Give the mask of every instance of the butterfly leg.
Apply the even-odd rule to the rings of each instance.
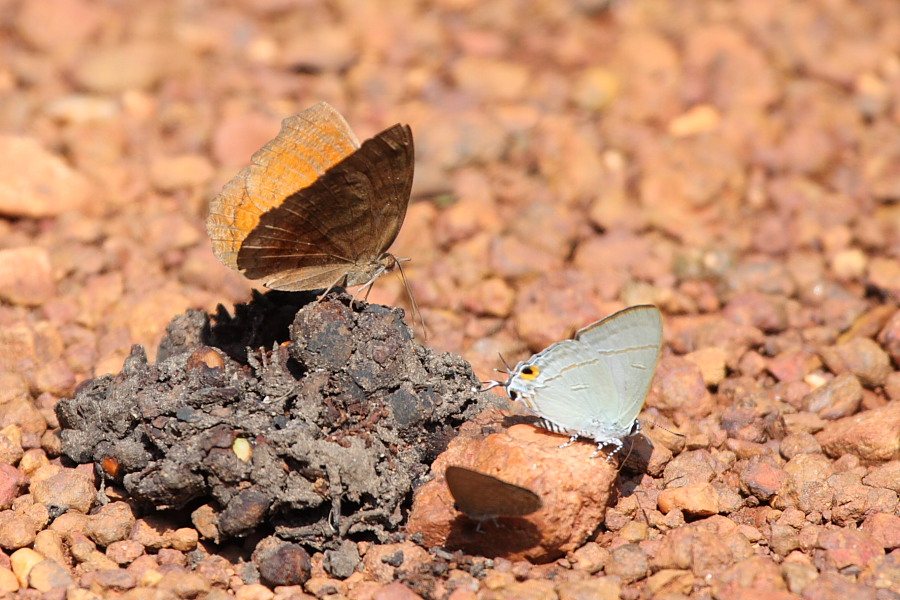
[[[597,448],[590,458],[596,457],[602,450],[605,445],[610,444],[614,445],[616,447],[608,454],[605,461],[610,462],[613,456],[620,451],[623,447],[622,441],[616,438],[613,438],[608,440],[604,440],[598,443],[598,447]]]
[[[563,448],[567,447],[574,443],[578,438],[578,435],[572,435],[568,441],[564,443],[559,446],[560,449]]]

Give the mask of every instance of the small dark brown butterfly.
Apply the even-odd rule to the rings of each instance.
[[[461,466],[448,466],[445,472],[445,478],[458,510],[478,521],[495,518],[499,516],[524,516],[537,511],[544,505],[541,498],[534,492],[526,488],[512,484],[490,475]]]
[[[280,133],[252,156],[252,164],[240,171],[211,203],[207,226],[215,255],[223,264],[274,290],[297,291],[371,284],[382,274],[393,269],[401,260],[388,252],[404,220],[413,182],[414,150],[410,126],[395,124],[361,145],[342,116],[329,104],[321,102],[283,122]]]

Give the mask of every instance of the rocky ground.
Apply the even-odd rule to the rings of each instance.
[[[279,0],[219,2],[0,1],[0,460],[0,592],[16,598],[483,598],[656,598],[775,599],[900,598],[900,127],[900,4],[892,0],[693,0],[446,1],[418,2]],[[131,495],[120,459],[78,466],[65,457],[56,404],[148,376],[168,327],[190,308],[230,321],[216,306],[250,301],[251,284],[216,262],[203,229],[208,202],[288,117],[322,99],[336,106],[362,139],[400,121],[412,125],[417,156],[413,200],[393,252],[413,259],[404,266],[430,332],[424,345],[464,357],[480,379],[495,378],[499,352],[512,363],[629,304],[654,303],[664,312],[664,349],[643,417],[685,436],[647,426],[654,448],[638,448],[623,462],[588,459],[594,446],[583,442],[558,450],[559,438],[494,408],[468,421],[437,460],[433,484],[407,473],[418,498],[391,496],[398,507],[373,527],[312,547],[300,533],[284,543],[261,518],[218,531],[215,502],[228,502],[226,484],[209,503],[151,511]],[[540,491],[545,507],[526,517],[476,525],[450,509],[440,470],[448,464],[476,465]],[[193,386],[228,371],[277,365],[283,356],[270,345],[253,361],[208,348],[195,356]],[[409,308],[401,280],[390,275],[377,281],[369,302]],[[450,364],[454,385],[474,379],[463,363],[408,350],[424,365]],[[249,450],[230,433],[207,443],[244,461]],[[334,478],[293,464],[322,499]],[[182,343],[170,337],[159,352],[166,361]],[[409,435],[388,452],[415,449]]]

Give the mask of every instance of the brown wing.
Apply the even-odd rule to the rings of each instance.
[[[360,148],[333,166],[309,186],[290,195],[284,201],[261,216],[258,224],[247,236],[238,252],[237,263],[239,269],[250,279],[262,279],[264,284],[275,289],[297,290],[315,289],[358,279],[354,274],[372,272],[380,257],[394,241],[404,220],[411,190],[414,166],[413,140],[409,126],[397,124],[363,143]]]
[[[448,466],[445,472],[445,479],[457,505],[462,512],[474,517],[505,516],[524,516],[539,510],[543,504],[539,496],[529,489],[509,483],[485,473],[458,466]]]
[[[207,226],[214,253],[221,262],[230,268],[237,269],[238,252],[250,232],[256,228],[262,215],[281,204],[285,198],[310,185],[335,164],[358,149],[360,144],[347,123],[337,110],[325,102],[321,102],[298,114],[284,120],[279,134],[253,155],[250,165],[239,172],[211,203]]]

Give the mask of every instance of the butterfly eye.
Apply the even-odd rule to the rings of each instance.
[[[524,366],[520,372],[521,378],[528,380],[532,380],[536,378],[540,374],[541,370],[536,366]]]
[[[514,390],[509,390],[508,393],[509,397],[513,400],[516,400],[518,396],[518,393]]]

